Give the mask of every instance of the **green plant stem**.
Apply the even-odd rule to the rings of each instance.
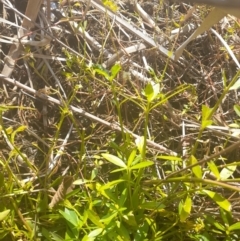
[[[144,181],[143,184],[147,185],[151,185],[155,184],[159,185],[163,183],[179,182],[200,183],[210,184],[216,186],[226,188],[235,191],[240,192],[240,188],[239,188],[235,186],[229,185],[225,183],[224,182],[207,179],[196,178],[192,177],[187,178],[185,177],[174,177],[176,178],[171,178],[160,180],[154,180]]]
[[[145,160],[146,154],[147,137],[147,132],[149,119],[150,103],[147,103],[147,106],[145,112],[145,117],[144,134],[144,141],[141,154],[142,160],[143,161]],[[144,169],[139,169],[137,178],[136,183],[137,187],[138,186],[142,177]]]
[[[31,233],[32,233],[32,230],[28,224],[25,220],[16,204],[13,198],[11,196],[10,198],[11,202],[16,212],[23,223],[28,231]]]
[[[231,151],[240,146],[240,141],[239,141],[235,143],[219,152],[215,153],[209,157],[203,159],[198,162],[188,166],[187,167],[175,172],[168,175],[165,179],[167,179],[171,177],[181,173],[182,172],[184,172],[189,169],[198,165],[205,163],[214,159]]]

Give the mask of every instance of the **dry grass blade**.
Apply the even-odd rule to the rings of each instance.
[[[57,191],[53,197],[50,204],[49,205],[50,208],[52,208],[58,204],[58,203],[64,199],[67,193],[71,191],[71,189],[70,191],[73,181],[73,177],[71,176],[65,176]]]
[[[27,20],[29,19],[24,19],[21,27],[23,27],[18,30],[18,36],[15,36],[15,38],[26,38],[25,35],[26,35],[28,30],[33,26],[33,22],[35,21],[39,11],[42,1],[43,0],[29,0],[25,14],[27,18],[28,18],[32,21]],[[10,77],[14,69],[16,61],[18,58],[22,50],[22,47],[20,43],[16,43],[11,46],[8,54],[5,58],[5,64],[1,74],[7,76],[5,77]],[[8,98],[8,93],[5,86],[4,85],[4,89],[7,96]]]
[[[173,59],[175,58],[170,54],[170,51],[169,51],[162,46],[158,45],[154,40],[143,33],[139,30],[138,31],[137,27],[130,24],[129,23],[112,12],[106,9],[102,3],[100,2],[102,1],[93,1],[95,0],[91,1],[92,6],[96,8],[102,12],[105,12],[109,17],[113,19],[119,24],[123,27],[131,32],[140,38],[145,42],[151,46],[154,47],[156,47],[160,52],[162,54],[166,57]]]
[[[202,23],[186,41],[176,50],[175,55],[175,60],[178,60],[181,56],[184,50],[188,44],[189,43],[203,33],[213,26],[215,24],[219,22],[222,18],[228,14],[232,15],[238,18],[240,18],[240,5],[239,1],[222,1],[220,2],[224,3],[223,5],[218,3],[221,1],[197,1],[193,0],[192,3],[203,3],[212,5],[216,5],[216,6],[203,21]],[[184,2],[182,1],[176,1],[179,2]]]

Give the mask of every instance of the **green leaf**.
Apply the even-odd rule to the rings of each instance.
[[[120,168],[116,169],[110,172],[113,173],[119,172],[126,171],[126,168]]]
[[[76,180],[72,183],[75,185],[80,185],[88,183],[91,183],[95,182],[90,180],[84,179],[80,179]]]
[[[209,120],[210,117],[211,119],[212,111],[213,109],[208,107],[205,105],[203,105],[202,108],[202,119],[201,128],[203,129],[208,126],[212,124],[212,120]]]
[[[11,135],[11,139],[12,143],[14,143],[15,137],[18,132],[22,132],[27,129],[27,126],[22,126],[18,127],[15,131],[13,131]]]
[[[65,238],[63,238],[59,235],[54,232],[51,232],[51,237],[52,235],[51,240],[58,241],[65,241]]]
[[[157,84],[153,83],[149,83],[149,85],[148,83],[143,92],[143,93],[146,97],[148,102],[150,103],[157,98],[157,97],[160,92],[160,85],[158,82]]]
[[[130,233],[128,229],[124,226],[123,222],[122,222],[118,224],[118,223],[117,221],[117,225],[119,225],[119,229],[118,227],[117,232],[122,238],[120,239],[115,239],[118,240],[131,241],[129,234]]]
[[[3,221],[8,215],[10,211],[9,209],[7,210],[6,210],[2,212],[0,212],[0,221]]]
[[[69,222],[72,224],[73,224],[73,226],[77,227],[78,225],[79,220],[77,215],[75,211],[73,210],[72,210],[65,208],[64,212],[61,210],[59,210],[60,214]]]
[[[190,197],[191,196],[187,196],[185,200],[184,204],[180,202],[180,204],[178,205],[180,205],[179,209],[180,221],[183,222],[190,216],[192,205],[192,201]]]
[[[207,107],[209,106],[203,105],[202,108],[202,119],[203,121],[208,120],[211,114],[212,110],[212,108]]]
[[[119,214],[115,211],[110,213],[109,213],[102,218],[101,219],[100,221],[105,224],[107,225]]]
[[[140,154],[142,154],[144,145],[144,137],[143,136],[139,136],[139,137],[135,139],[135,144],[136,144],[138,151],[139,149]]]
[[[192,170],[194,174],[197,178],[202,178],[202,171],[200,165],[196,165],[198,166],[194,166],[192,169]],[[191,155],[189,159],[190,161],[190,165],[198,163],[197,159],[192,155]]]
[[[122,182],[123,182],[127,181],[123,179],[118,179],[111,182],[109,182],[106,184],[101,186],[99,190],[103,190],[108,189],[112,187],[117,185],[118,184]]]
[[[157,156],[157,158],[165,160],[177,162],[181,162],[182,160],[182,158],[174,156]]]
[[[89,238],[97,237],[98,235],[102,233],[103,229],[101,228],[97,228],[99,229],[96,229],[90,232],[88,235]]]
[[[220,177],[219,171],[217,167],[213,161],[211,161],[207,163],[208,166],[211,171],[215,177],[216,177],[219,181]]]
[[[91,180],[93,180],[98,176],[99,170],[98,168],[93,168],[93,170],[91,172]]]
[[[148,201],[150,202],[145,202],[141,204],[138,206],[140,209],[149,210],[157,210],[155,211],[159,210],[157,211],[164,209],[166,206],[162,203],[154,201]]]
[[[128,159],[127,164],[129,168],[131,166],[134,159],[135,159],[137,150],[135,149],[134,149],[129,156]]]
[[[133,211],[129,212],[127,215],[123,215],[123,218],[125,222],[129,225],[134,227],[138,227],[138,226],[137,222],[133,213]]]
[[[214,226],[219,230],[220,230],[224,232],[225,231],[225,227],[220,223],[213,217],[210,215],[206,215],[205,219],[207,222],[208,223],[209,223]]]
[[[127,168],[126,164],[119,158],[113,155],[109,154],[102,154],[103,157],[108,161],[118,166],[123,168]]]
[[[46,240],[51,240],[51,236],[48,230],[44,228],[42,228],[41,231],[42,236],[46,238]]]
[[[236,128],[240,129],[240,124],[236,123],[232,123],[227,126],[231,128]]]
[[[233,166],[228,166],[223,168],[220,173],[220,179],[228,179],[235,171],[237,167],[237,165],[231,165]]]
[[[232,218],[231,212],[228,212],[221,208],[219,209],[222,220],[222,223],[224,223],[225,227],[229,227],[230,226],[230,222],[232,221],[230,221]]]
[[[91,210],[87,210],[88,218],[96,225],[100,228],[104,228],[104,226],[101,222],[99,217],[96,213]]]
[[[236,90],[240,88],[240,77],[234,84],[234,85],[230,87],[230,90]]]
[[[88,237],[88,235],[85,235],[81,241],[94,241],[95,239],[95,237]]]
[[[228,228],[230,232],[231,231],[236,230],[240,230],[240,222],[238,222],[232,225]]]
[[[150,161],[144,161],[146,162],[142,162],[135,165],[130,168],[131,170],[135,169],[139,169],[144,168],[150,166],[154,164],[154,162]]]
[[[134,238],[131,240],[137,241],[141,241],[146,240],[144,241],[148,240],[147,237],[149,233],[149,231],[153,229],[156,230],[156,228],[154,224],[155,220],[154,218],[154,220],[150,220],[146,218],[143,219],[145,219],[142,223],[141,228],[139,228],[137,232],[135,232]]]
[[[79,235],[79,228],[74,226],[74,225],[69,222],[68,221],[68,226],[66,231],[65,234],[65,240],[70,240],[68,241],[73,240],[74,240],[78,239]]]
[[[229,212],[231,211],[231,203],[230,205],[229,201],[219,194],[212,191],[206,190],[201,190],[203,191],[201,192],[206,194],[217,203],[220,207]]]
[[[122,192],[119,199],[118,203],[119,207],[123,207],[127,199],[127,195],[128,197],[127,193],[128,195],[127,188],[125,188]]]
[[[236,114],[240,117],[240,106],[238,105],[234,105],[234,110]]]
[[[119,72],[121,69],[121,65],[119,64],[115,64],[111,69],[111,73],[110,80],[113,80]]]
[[[100,75],[104,76],[108,81],[110,78],[110,76],[107,70],[100,65],[94,65],[93,68],[94,66],[94,71]]]

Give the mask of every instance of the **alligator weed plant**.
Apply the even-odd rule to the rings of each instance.
[[[8,77],[1,75],[0,102],[0,240],[9,241],[175,241],[240,241],[239,205],[240,111],[239,97],[240,75],[238,59],[237,32],[238,21],[228,15],[219,29],[223,35],[224,48],[219,48],[219,36],[210,32],[194,40],[185,49],[178,61],[174,57],[188,33],[192,11],[187,4],[175,4],[170,1],[67,1],[61,0],[42,4],[43,11],[38,15],[35,27],[18,39],[12,38],[18,32],[27,31],[11,23],[13,13],[25,12],[15,0],[17,11],[13,11],[12,1],[4,1],[3,8],[1,50],[5,57],[0,65],[9,73]],[[207,12],[206,7],[200,6],[196,14]],[[20,56],[22,48],[26,53]],[[181,31],[174,31],[182,26]]]
[[[8,159],[1,157],[0,189],[1,187],[0,199],[2,204],[0,208],[0,239],[5,240],[77,240],[90,241],[94,240],[105,241],[117,240],[121,241],[178,240],[239,240],[240,224],[232,212],[232,202],[225,197],[226,193],[232,196],[239,192],[238,186],[230,184],[239,180],[232,177],[239,163],[237,159],[233,162],[219,165],[216,160],[224,160],[223,155],[239,146],[240,141],[228,144],[227,138],[220,149],[211,155],[205,156],[198,152],[203,139],[204,130],[212,124],[212,118],[222,101],[217,102],[213,108],[202,105],[202,111],[197,118],[202,121],[196,142],[189,146],[184,156],[174,151],[174,141],[168,135],[172,132],[166,128],[172,119],[166,110],[169,108],[173,114],[169,101],[184,93],[194,96],[196,92],[192,85],[183,84],[170,91],[165,93],[162,78],[150,70],[151,81],[137,88],[129,82],[127,88],[118,81],[123,72],[120,64],[116,64],[108,71],[99,65],[87,66],[82,62],[82,73],[75,74],[72,70],[69,83],[74,86],[67,102],[63,100],[54,126],[56,131],[50,136],[38,137],[41,144],[33,142],[31,146],[36,153],[36,162],[32,162],[20,141],[26,132],[31,133],[29,126],[13,126],[7,129],[3,114],[9,108],[2,106],[0,110],[1,135],[12,148]],[[95,121],[91,122],[79,122],[79,117],[74,112],[72,105],[77,106],[82,97],[82,104],[92,112],[98,111],[100,117],[115,115],[111,123],[112,131],[97,125],[93,116],[88,114]],[[107,106],[102,100],[84,99],[85,90],[94,97],[98,93],[96,86],[107,95]],[[220,100],[239,85],[239,74],[230,83],[225,85]],[[30,172],[25,177],[14,163],[20,158],[26,171]],[[189,113],[194,105],[192,97],[183,113]],[[165,146],[156,142],[159,135],[165,140]],[[81,86],[73,84],[79,77],[82,81]],[[239,107],[235,104],[234,111],[239,115]],[[105,106],[101,110],[97,109],[102,105]],[[92,87],[95,86],[95,94]],[[135,110],[138,114],[134,115]]]

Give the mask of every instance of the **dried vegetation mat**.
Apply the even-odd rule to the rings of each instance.
[[[189,36],[211,9],[203,6],[194,9],[188,4],[175,4],[159,1],[102,1],[96,0],[74,1],[0,0],[0,40],[1,48],[0,101],[0,151],[0,239],[7,240],[198,240],[240,240],[239,204],[239,160],[240,131],[239,74],[238,65],[240,45],[239,34],[239,20],[231,16],[224,17],[213,29],[203,34],[189,44],[178,61],[174,61],[174,52]]]

